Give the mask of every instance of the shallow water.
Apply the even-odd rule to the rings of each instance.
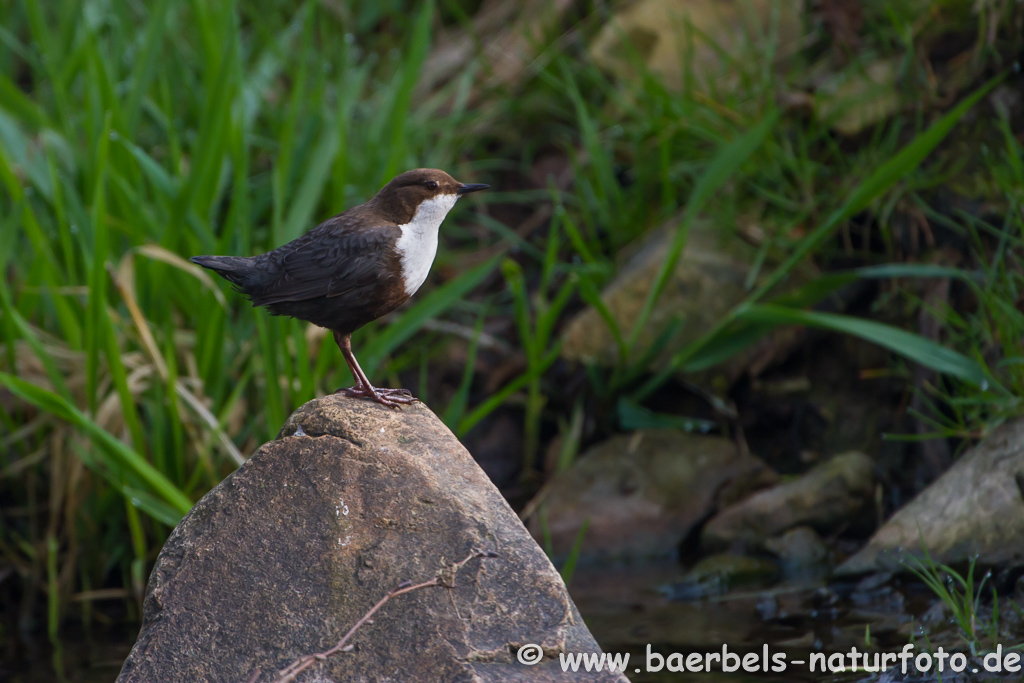
[[[774,673],[672,672],[665,669],[657,673],[646,671],[647,648],[660,655],[720,652],[725,644],[729,652],[742,654],[763,652],[763,645],[768,644],[772,655],[782,652],[789,659],[800,659],[806,648],[782,645],[804,634],[800,630],[781,626],[773,629],[765,626],[757,614],[758,604],[764,602],[764,597],[758,594],[711,601],[683,602],[670,600],[657,588],[681,577],[680,568],[675,563],[645,567],[626,567],[612,570],[591,568],[579,570],[573,578],[570,591],[591,631],[606,652],[629,652],[632,658],[626,672],[634,683],[670,681],[685,683],[722,680],[737,681],[775,681],[816,680],[811,678],[804,679],[790,665],[785,672]],[[792,591],[811,593],[818,585],[812,584]]]
[[[938,681],[937,676],[865,673],[862,669],[837,673],[810,672],[809,663],[813,653],[864,652],[866,636],[870,638],[873,651],[897,651],[914,636],[923,649],[921,631],[922,615],[941,614],[932,595],[924,588],[897,578],[861,584],[827,584],[821,579],[792,580],[768,589],[739,591],[698,601],[671,601],[662,588],[684,575],[681,566],[667,561],[662,564],[621,567],[580,567],[569,589],[587,625],[605,652],[630,654],[626,672],[632,683],[713,683],[717,681],[779,683],[815,681],[884,683],[890,681]],[[53,648],[45,641],[5,643],[0,662],[0,680],[15,683],[107,683],[114,680],[137,635],[136,626],[95,628],[88,636],[80,629],[66,629],[62,634],[61,653],[63,677],[55,673]],[[686,664],[694,653],[722,652],[723,645],[736,656],[758,655],[758,668],[767,645],[771,670],[782,663],[773,657],[784,655],[785,671],[721,672],[721,659],[712,662],[712,672],[668,671],[669,656],[679,653],[671,662]],[[950,651],[967,651],[945,618],[929,623],[931,646],[942,644]],[[943,682],[992,680],[995,676],[982,674],[963,677],[943,675]],[[664,666],[660,672],[647,671],[648,650],[655,665],[664,657]],[[1021,680],[1020,675],[1002,680]]]
[[[633,683],[693,683],[713,681],[790,683],[803,681],[866,682],[897,681],[937,681],[938,677],[912,671],[903,676],[896,668],[886,672],[866,673],[861,664],[855,672],[847,656],[845,672],[810,672],[811,655],[864,652],[869,637],[871,653],[897,652],[913,638],[917,644],[916,654],[929,648],[922,634],[920,616],[934,610],[935,598],[921,586],[895,578],[876,582],[827,584],[823,579],[792,580],[765,590],[742,591],[694,602],[671,601],[660,588],[680,578],[683,573],[678,565],[668,563],[646,567],[586,568],[578,570],[569,589],[592,633],[606,652],[631,654],[626,673]],[[766,645],[773,668],[781,664],[774,655],[784,655],[785,671],[723,673],[720,660],[713,662],[714,672],[646,671],[648,650],[666,657],[672,653],[681,653],[675,662],[684,664],[692,653],[722,652],[723,645],[741,657],[752,652],[760,662]],[[945,645],[947,651],[970,653],[948,622],[930,624],[931,646]],[[995,679],[981,669],[977,675],[957,677],[947,670],[941,681]],[[975,663],[970,659],[967,674]]]
[[[45,638],[45,634],[39,634],[42,640],[30,641],[20,638],[16,644],[7,643],[0,664],[0,681],[15,683],[109,683],[115,680],[133,644],[138,632],[135,625],[126,627],[100,627],[92,629],[88,635],[79,628],[67,628],[62,632],[59,650],[55,649]]]

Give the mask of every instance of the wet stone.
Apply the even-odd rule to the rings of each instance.
[[[772,553],[779,557],[785,570],[788,575],[808,573],[826,566],[829,558],[829,550],[817,532],[808,526],[800,526],[789,530],[778,536],[768,539],[765,543],[765,548]]]

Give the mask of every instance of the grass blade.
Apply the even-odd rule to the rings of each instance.
[[[41,388],[7,373],[0,372],[0,383],[20,398],[57,417],[71,424],[89,436],[106,456],[115,460],[139,477],[150,489],[179,513],[184,514],[192,508],[192,501],[135,451],[101,428],[87,416],[66,400],[53,392]]]
[[[899,152],[883,164],[851,193],[845,202],[817,228],[805,237],[784,262],[751,295],[746,302],[739,305],[714,328],[676,353],[669,363],[640,387],[634,395],[637,400],[641,400],[663,384],[674,373],[686,365],[727,327],[734,323],[744,309],[760,299],[787,276],[789,272],[846,220],[865,208],[902,178],[917,168],[928,154],[940,144],[966,112],[1005,77],[1000,76],[990,81],[966,98],[923,132],[919,134]]]
[[[818,246],[841,224],[869,206],[873,201],[893,187],[897,182],[918,168],[923,161],[946,137],[959,120],[983,97],[1003,79],[1003,74],[991,80],[962,101],[950,111],[917,136],[854,189],[845,202],[816,229],[805,237],[793,252],[754,293],[750,299],[755,301],[777,284],[809,253]]]
[[[718,153],[694,188],[672,240],[670,247],[644,303],[643,307],[629,335],[628,346],[634,347],[652,312],[657,300],[666,286],[686,244],[689,227],[711,197],[739,168],[763,142],[778,120],[778,111],[772,111],[757,124],[736,140],[726,146]]]
[[[772,304],[747,306],[738,316],[738,320],[769,325],[793,324],[810,326],[856,336],[889,349],[911,360],[943,374],[947,374],[984,388],[994,382],[983,366],[955,351],[945,347],[927,338],[884,323],[837,314],[798,310]],[[1003,388],[995,385],[998,390]]]

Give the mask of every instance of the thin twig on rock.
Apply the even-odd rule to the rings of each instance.
[[[318,662],[323,661],[340,652],[350,650],[352,646],[347,644],[360,627],[369,621],[376,612],[392,599],[403,594],[426,588],[439,586],[449,589],[454,588],[456,575],[470,560],[497,557],[496,552],[473,550],[466,558],[459,562],[441,568],[433,579],[416,584],[406,580],[388,592],[360,618],[335,646],[325,651],[301,657],[280,672],[273,683],[289,683],[295,680],[298,675]],[[258,668],[246,683],[256,683],[262,673]]]

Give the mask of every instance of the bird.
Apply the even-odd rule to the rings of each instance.
[[[417,401],[407,389],[374,388],[358,363],[351,346],[351,335],[358,329],[400,307],[423,285],[436,255],[440,225],[461,196],[489,188],[486,184],[463,184],[441,169],[419,168],[398,174],[367,202],[331,217],[300,237],[266,253],[250,257],[199,255],[189,260],[224,277],[256,307],[264,307],[273,315],[289,316],[330,330],[355,380],[355,385],[335,392],[397,408]]]

